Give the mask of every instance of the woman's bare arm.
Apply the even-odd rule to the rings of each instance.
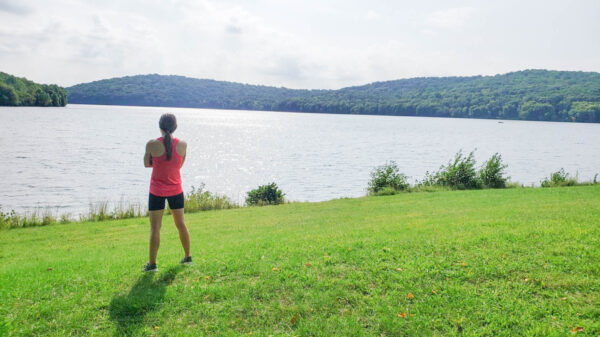
[[[153,141],[149,141],[146,145],[146,149],[144,157],[144,166],[148,168],[153,166],[152,165],[151,146],[151,142]]]
[[[187,143],[184,141],[179,141],[176,147],[176,149],[177,153],[181,155],[183,157],[181,166],[183,166],[183,164],[185,161],[187,153]]]

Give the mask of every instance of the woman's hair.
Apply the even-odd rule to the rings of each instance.
[[[170,160],[172,156],[172,138],[171,134],[175,131],[177,127],[177,123],[176,118],[173,114],[164,114],[160,117],[159,124],[159,128],[166,133],[165,134],[163,141],[166,151],[166,160]]]

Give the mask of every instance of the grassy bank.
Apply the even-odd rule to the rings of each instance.
[[[598,337],[600,330],[600,185],[558,188],[485,190],[400,194],[392,196],[337,200],[320,203],[297,203],[268,207],[202,212],[188,215],[195,265],[183,269],[177,263],[182,254],[175,228],[167,218],[163,225],[158,274],[141,274],[146,257],[149,230],[146,218],[37,227],[0,231],[0,335],[117,335],[172,336],[176,335],[331,336],[488,336],[512,336],[519,335],[562,336],[574,333]]]

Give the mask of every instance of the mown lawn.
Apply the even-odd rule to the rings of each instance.
[[[7,230],[0,232],[0,330],[4,335],[75,336],[178,336],[182,335],[231,336],[528,336],[600,335],[600,185],[585,187],[489,190],[402,194],[395,196],[337,200],[319,203],[298,203],[279,206],[196,213],[188,215],[195,265],[183,268],[177,264],[182,254],[176,230],[169,218],[163,226],[158,273],[144,274],[140,271],[147,258],[148,220],[144,218]]]

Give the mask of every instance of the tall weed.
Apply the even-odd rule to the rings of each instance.
[[[229,197],[212,193],[204,189],[205,185],[201,184],[198,188],[192,186],[192,190],[185,195],[185,212],[194,212],[211,210],[228,209],[240,207],[229,198]]]
[[[483,185],[488,188],[505,188],[509,177],[505,177],[504,170],[508,167],[502,161],[501,154],[495,153],[492,157],[483,164],[479,172],[479,177]]]

